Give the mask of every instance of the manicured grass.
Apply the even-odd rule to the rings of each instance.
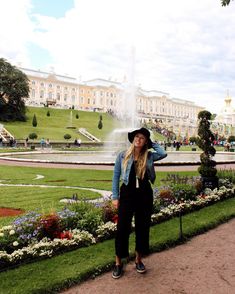
[[[58,210],[64,207],[64,205],[58,201],[62,198],[70,197],[76,192],[80,198],[96,198],[100,197],[100,194],[87,190],[81,190],[73,189],[72,187],[92,188],[111,191],[112,187],[112,177],[113,171],[101,170],[86,170],[64,169],[52,169],[44,168],[9,166],[1,166],[0,173],[0,177],[1,183],[18,185],[22,184],[27,185],[39,185],[56,186],[56,188],[36,187],[14,187],[2,186],[0,190],[0,207],[6,207],[19,208],[28,211],[38,209],[42,211],[48,212],[52,210]],[[157,178],[154,187],[161,185],[161,179],[165,178],[169,172],[157,172]],[[0,227],[9,223],[17,217],[0,218]],[[178,172],[177,174],[190,176],[191,175],[197,175],[197,172]],[[45,177],[41,179],[36,179],[38,174]],[[71,188],[67,189],[60,186],[67,186]]]
[[[78,283],[87,278],[96,275],[102,271],[106,271],[110,269],[114,260],[114,241],[110,240],[85,248],[78,249],[46,260],[24,265],[17,268],[0,273],[1,287],[2,293],[9,294],[15,293],[19,294],[38,293],[56,293],[60,290]],[[205,231],[235,216],[235,199],[233,198],[213,205],[187,215],[183,217],[183,226],[184,236],[188,238]],[[159,251],[181,243],[178,238],[179,226],[179,222],[178,218],[174,218],[151,228],[150,243],[152,252]],[[134,254],[134,238],[132,234],[130,242],[130,247],[132,258]]]
[[[45,185],[68,186],[93,188],[107,190],[111,190],[112,184],[112,180],[113,170],[90,170],[53,168],[47,169],[49,168],[26,167],[20,166],[6,166],[2,165],[0,171],[0,179],[2,183],[9,184],[22,184]],[[154,186],[159,186],[161,179],[165,178],[167,174],[171,173],[178,174],[182,176],[189,176],[198,175],[197,171],[167,172],[163,172],[157,171],[157,175],[156,180]],[[45,177],[36,180],[37,175],[41,175]]]
[[[71,198],[74,193],[76,193],[79,199],[94,199],[102,196],[97,193],[92,191],[86,190],[67,188],[57,187],[59,188],[29,187],[10,187],[2,186],[0,192],[0,207],[4,207],[21,209],[27,212],[36,210],[41,213],[45,213],[57,211],[62,209],[67,204],[59,202],[62,199],[67,198]],[[10,222],[16,218],[16,216],[12,217],[0,217],[0,227],[12,223]]]
[[[78,133],[78,128],[85,128],[89,132],[98,138],[102,141],[108,140],[108,137],[112,132],[115,128],[120,128],[122,123],[107,113],[103,113],[83,111],[72,110],[72,126],[77,129],[69,129],[66,127],[71,126],[71,109],[58,109],[48,108],[28,107],[27,118],[29,119],[25,122],[1,122],[6,128],[17,140],[22,140],[26,138],[30,133],[35,132],[38,136],[38,141],[42,138],[48,138],[52,141],[64,141],[64,135],[69,133],[72,137],[69,141],[73,142],[77,138],[81,138],[82,142],[89,141],[88,139]],[[32,120],[35,113],[37,120],[37,127],[32,127]],[[103,128],[98,130],[98,123],[101,114],[102,118]],[[164,138],[161,134],[156,135],[156,139],[160,140],[164,140]],[[79,114],[79,119],[76,119],[76,114]],[[50,113],[50,116],[47,116],[48,109]]]

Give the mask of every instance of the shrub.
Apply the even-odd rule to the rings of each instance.
[[[37,127],[37,119],[35,114],[34,114],[32,122],[32,126],[35,127]]]
[[[42,216],[39,221],[38,227],[39,231],[39,235],[41,238],[46,237],[50,238],[52,240],[55,238],[59,238],[61,233],[62,229],[60,222],[60,219],[58,215],[54,213],[50,213],[52,214],[44,215]]]
[[[76,228],[83,230],[89,231],[91,233],[95,233],[95,232],[99,225],[103,224],[103,213],[101,208],[95,206],[91,203],[85,202],[86,201],[83,201],[76,203],[71,206],[71,209],[77,213],[77,219]]]
[[[48,109],[47,114],[48,118],[50,115],[50,111]]]
[[[33,140],[38,138],[36,137],[38,137],[36,133],[30,133],[28,137],[30,137],[28,138]]]
[[[103,127],[103,125],[102,120],[99,120],[98,127],[98,129],[102,129]]]
[[[213,145],[215,138],[214,134],[212,133],[210,129],[210,125],[211,113],[207,111],[200,111],[198,115],[199,122],[198,133],[199,139],[198,137],[197,143],[199,147],[200,148],[204,151],[201,155],[200,157],[201,161],[201,165],[198,170],[202,177],[215,177],[217,170],[215,167],[217,163],[211,158],[215,155],[216,151]]]
[[[172,188],[174,196],[177,202],[179,202],[187,200],[195,200],[197,195],[197,191],[195,187],[189,184],[174,184],[176,185],[172,185]]]
[[[65,140],[69,140],[71,137],[71,135],[69,134],[65,134],[64,137]]]

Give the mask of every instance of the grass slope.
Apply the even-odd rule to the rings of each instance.
[[[80,137],[83,142],[88,140],[77,132],[79,128],[85,128],[89,132],[95,136],[103,141],[107,140],[109,134],[116,128],[121,128],[121,122],[114,118],[110,115],[106,113],[90,112],[66,109],[42,108],[32,107],[28,107],[27,115],[28,119],[27,122],[2,122],[8,131],[14,135],[16,139],[21,140],[26,138],[30,133],[35,132],[38,136],[38,141],[43,137],[48,138],[52,141],[64,141],[64,134],[69,134],[72,136],[71,141],[74,141],[75,139]],[[37,127],[32,127],[32,120],[35,113],[37,120]],[[101,114],[102,118],[103,128],[98,130],[98,123]],[[159,134],[155,137],[159,140],[164,140],[164,137]],[[72,122],[72,126],[76,127],[76,129],[68,129],[65,127],[71,126],[71,120]],[[50,116],[46,116],[48,111],[50,112]],[[76,119],[76,114],[78,114],[80,118]],[[71,113],[72,115],[72,121],[71,118]]]

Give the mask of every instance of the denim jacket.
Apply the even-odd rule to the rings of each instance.
[[[129,179],[130,170],[134,160],[133,156],[131,156],[127,164],[126,170],[124,172],[123,163],[123,159],[124,161],[126,151],[121,151],[118,155],[115,162],[113,177],[112,186],[112,199],[115,200],[119,199],[119,186],[120,178],[125,185],[128,185]],[[155,151],[149,151],[148,154],[147,162],[146,166],[146,170],[148,177],[148,179],[152,182],[150,183],[154,183],[156,176],[154,166],[154,162],[158,160],[160,160],[166,157],[167,155],[165,151],[161,148],[159,144],[153,142],[152,147]]]

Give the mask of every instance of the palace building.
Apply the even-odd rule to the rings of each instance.
[[[72,108],[80,110],[118,113],[122,112],[125,103],[127,103],[127,110],[131,101],[128,101],[127,89],[127,85],[126,81],[120,82],[102,79],[95,79],[87,81],[79,81],[75,78],[56,74],[54,71],[48,72],[32,70],[24,68],[20,68],[28,77],[30,81],[30,91],[29,98],[25,99],[26,106],[41,106],[45,105],[60,108]],[[171,98],[169,93],[153,90],[144,90],[139,86],[134,88],[135,109],[138,114],[138,119],[143,122],[150,121],[158,121],[167,128],[182,136],[190,136],[195,135],[197,127],[197,115],[204,108],[190,101],[176,98]]]

